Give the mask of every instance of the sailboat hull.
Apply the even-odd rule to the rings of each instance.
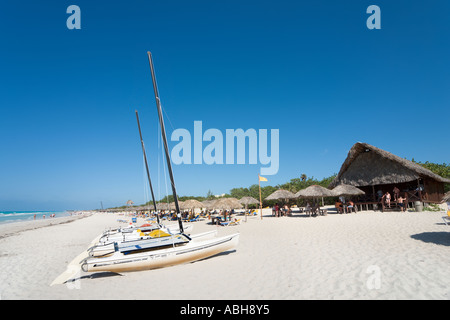
[[[182,246],[146,252],[124,255],[123,253],[117,252],[110,256],[101,258],[90,258],[84,259],[81,263],[82,270],[86,272],[108,271],[113,272],[126,272],[146,270],[166,267],[179,264],[200,260],[232,249],[237,246],[239,239],[239,233],[228,236],[225,236],[208,240],[198,241],[194,240]]]

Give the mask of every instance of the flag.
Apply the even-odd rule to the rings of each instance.
[[[259,177],[259,181],[268,181],[267,178],[260,176]]]

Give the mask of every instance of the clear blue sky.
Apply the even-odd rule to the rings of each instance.
[[[351,147],[357,141],[366,142],[405,158],[442,163],[449,162],[450,44],[449,1],[363,1],[233,1],[75,1],[9,1],[0,7],[1,50],[0,55],[0,210],[34,210],[87,209],[100,207],[100,200],[107,207],[122,205],[130,198],[136,203],[146,202],[144,170],[134,110],[139,110],[156,195],[165,196],[164,174],[158,148],[157,116],[146,52],[152,50],[161,99],[167,115],[166,126],[169,136],[174,129],[185,128],[193,132],[194,120],[203,120],[203,129],[280,129],[280,167],[277,175],[267,177],[271,185],[283,183],[303,173],[320,179],[337,172]],[[234,187],[247,187],[257,182],[259,165],[181,165],[173,166],[178,195],[206,195],[209,189],[215,194],[225,193]],[[81,30],[70,30],[66,28],[67,6],[75,4],[81,8]],[[381,30],[368,30],[366,8],[373,3],[381,7]]]

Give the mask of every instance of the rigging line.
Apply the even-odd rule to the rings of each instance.
[[[164,178],[166,193],[167,204],[170,204],[169,197],[168,187],[167,183],[166,166],[163,165]],[[161,154],[162,161],[164,161],[165,155],[162,151]],[[162,141],[162,137],[161,135],[161,139]]]
[[[157,138],[157,153],[158,171],[158,198],[160,202],[161,200],[161,191],[160,166],[160,159],[159,155],[160,149],[160,140],[161,139]],[[155,127],[157,132],[156,134],[156,137],[159,137],[159,128],[158,126]]]
[[[160,102],[160,106],[163,112],[166,116],[167,120],[168,120],[171,127],[174,132],[175,129],[167,113]],[[165,179],[166,187],[166,196],[169,196],[168,195],[167,186],[167,179],[166,181]],[[171,180],[171,186],[174,187],[174,185]],[[165,158],[165,156],[163,153],[163,158]],[[161,135],[161,142],[163,138],[162,137]],[[168,199],[168,197],[167,197],[167,201]],[[166,179],[166,177],[164,178]],[[165,170],[165,167],[164,168]]]
[[[171,127],[174,132],[175,129],[167,113],[163,107],[161,103],[160,106],[161,104],[161,108],[166,116],[167,120],[168,120]]]
[[[147,204],[150,211],[150,202],[148,190],[148,180],[146,176],[145,161],[144,155],[142,158],[143,160],[143,177],[144,195],[144,199],[145,201],[144,208],[146,203]]]
[[[161,103],[160,104],[161,108],[163,112],[166,116],[166,117],[169,122],[171,127],[174,132],[175,129],[167,113],[163,107]],[[165,175],[166,191],[166,196],[168,195],[167,186],[167,182],[166,177]],[[163,160],[163,162],[165,158],[166,158],[164,153],[162,153]],[[171,186],[175,185],[172,182],[171,181]],[[162,140],[163,139],[161,135],[161,142]],[[166,173],[165,171],[163,172]],[[165,165],[164,168],[165,169]],[[162,145],[162,142],[161,143]]]
[[[160,125],[156,126],[158,141],[158,191],[159,195],[158,196],[161,201],[161,177],[160,170],[161,164],[160,166],[161,161],[165,161],[164,156],[165,158],[164,152],[162,152],[162,139],[163,139],[160,133]],[[169,195],[167,181],[166,167],[163,165],[164,180],[165,188],[165,197],[168,205],[170,204],[169,197]]]

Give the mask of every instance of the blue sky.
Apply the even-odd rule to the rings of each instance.
[[[0,10],[1,49],[0,54],[0,177],[0,210],[49,210],[98,208],[102,200],[105,207],[123,205],[130,198],[136,203],[146,202],[145,176],[134,110],[139,111],[156,197],[166,195],[161,149],[158,145],[157,116],[146,52],[150,50],[153,55],[161,100],[166,113],[166,128],[169,136],[177,127],[193,131],[194,120],[203,121],[203,129],[216,128],[225,133],[225,129],[280,129],[280,166],[277,175],[267,177],[271,185],[283,183],[303,173],[320,179],[337,172],[351,147],[357,141],[369,143],[407,159],[444,163],[449,161],[448,128],[450,93],[450,27],[449,23],[450,1],[440,1],[190,1],[26,1],[4,3]],[[173,168],[178,195],[206,195],[209,189],[216,194],[228,192],[232,187],[247,187],[256,182],[261,165],[178,165]],[[70,30],[66,27],[67,7],[72,4],[81,7],[81,30]],[[373,3],[381,8],[381,30],[368,30],[366,8]]]

